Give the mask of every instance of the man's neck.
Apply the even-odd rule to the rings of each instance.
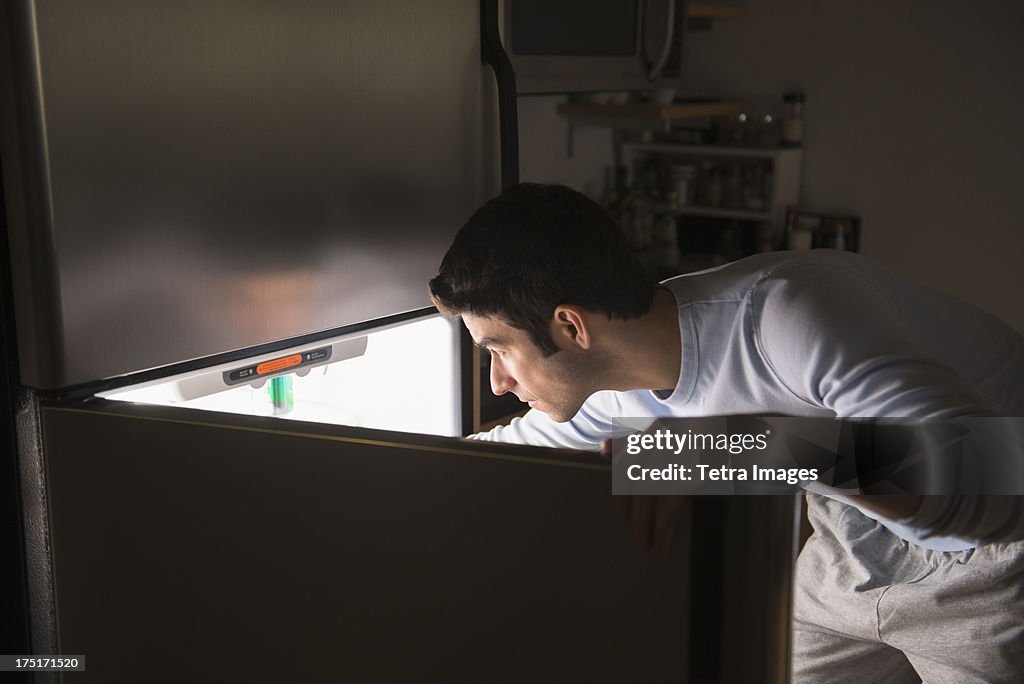
[[[678,316],[678,304],[673,294],[666,289],[658,288],[650,311],[639,318],[626,321],[611,321],[607,333],[609,358],[614,360],[613,368],[609,368],[608,388],[620,391],[641,389],[654,390],[674,390],[680,374],[682,353]]]

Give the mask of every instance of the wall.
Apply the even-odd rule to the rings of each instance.
[[[690,34],[686,84],[691,92],[751,98],[759,105],[780,103],[780,93],[797,87],[807,94],[802,199],[808,209],[857,213],[864,218],[862,251],[915,280],[942,289],[983,306],[1024,332],[1024,89],[1020,85],[1020,65],[1024,63],[1024,3],[1014,0],[968,3],[945,0],[873,0],[823,3],[816,0],[746,0],[747,17],[716,23],[711,31]]]
[[[864,218],[862,251],[914,280],[948,291],[994,312],[1024,332],[1024,223],[1024,92],[1014,68],[1024,63],[1024,1],[1000,0],[967,3],[944,0],[872,0],[822,3],[815,0],[747,0],[745,18],[717,22],[711,31],[689,33],[686,82],[689,93],[745,98],[757,110],[781,106],[780,93],[797,87],[807,94],[802,198],[810,210],[858,213]],[[577,129],[573,158],[566,154],[566,121],[554,113],[558,96],[520,97],[521,179],[566,183],[596,198],[602,188],[604,168],[612,163],[611,134],[605,129]]]
[[[564,184],[583,192],[593,199],[598,200],[604,186],[605,168],[614,164],[611,129],[603,128],[577,128],[574,134],[574,148],[572,158],[567,153],[568,125],[566,119],[557,115],[556,107],[566,96],[519,96],[518,103],[520,150],[520,180]]]

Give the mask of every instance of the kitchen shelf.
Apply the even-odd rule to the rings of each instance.
[[[657,172],[659,192],[669,192],[672,188],[671,167],[684,164],[699,169],[709,166],[720,170],[755,166],[764,169],[765,177],[763,191],[764,208],[755,210],[734,206],[742,199],[722,201],[725,206],[712,206],[712,201],[690,188],[690,204],[684,204],[669,211],[667,206],[657,213],[677,218],[688,217],[715,219],[726,228],[729,221],[743,221],[758,224],[766,224],[778,237],[784,229],[787,207],[799,205],[802,150],[797,147],[773,148],[748,148],[708,145],[693,145],[665,143],[623,142],[619,150],[619,160],[628,172],[627,186],[633,187],[637,185],[642,165]],[[698,170],[698,176],[692,180],[699,188],[708,179]],[[742,189],[737,193],[742,197]]]
[[[570,118],[575,124],[586,123],[593,125],[604,125],[619,126],[628,121],[644,120],[664,124],[679,120],[738,115],[742,107],[736,102],[712,101],[664,105],[650,104],[631,104],[621,105],[582,103],[560,103],[557,107],[557,114]]]
[[[651,130],[655,129],[670,130],[673,122],[691,119],[701,119],[724,116],[734,116],[740,113],[741,107],[738,103],[725,101],[701,101],[697,102],[676,103],[668,105],[646,104],[628,104],[622,105],[564,102],[557,105],[556,113],[567,118],[569,123],[567,134],[567,156],[572,157],[573,151],[574,129],[579,126],[604,127],[615,129]]]
[[[684,206],[667,213],[672,216],[695,216],[760,222],[773,220],[774,216],[770,211],[755,211],[733,208],[694,206]]]
[[[800,148],[795,147],[773,148],[748,148],[713,145],[691,145],[668,143],[647,143],[631,142],[626,144],[633,153],[687,155],[707,157],[730,157],[748,159],[753,158],[774,159],[781,154],[791,154]]]

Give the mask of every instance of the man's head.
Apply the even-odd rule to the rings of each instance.
[[[595,388],[592,382],[600,360],[588,321],[597,316],[610,320],[626,320],[644,315],[651,307],[655,285],[633,256],[621,231],[606,211],[580,193],[563,186],[525,183],[512,187],[480,208],[458,233],[429,288],[434,302],[444,314],[461,315],[475,341],[492,352],[492,388],[498,395],[510,390],[557,420],[569,420]]]

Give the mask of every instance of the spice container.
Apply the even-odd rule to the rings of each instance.
[[[695,188],[698,171],[696,167],[691,164],[676,164],[671,167],[671,187],[676,196],[676,206],[684,206],[694,203]]]
[[[766,209],[768,195],[767,180],[764,167],[759,163],[744,167],[744,176],[742,190],[742,205],[744,209],[755,211],[762,211]]]
[[[722,203],[724,194],[724,180],[720,169],[717,164],[710,162],[703,162],[701,169],[701,198],[700,203],[709,207],[720,207]]]

